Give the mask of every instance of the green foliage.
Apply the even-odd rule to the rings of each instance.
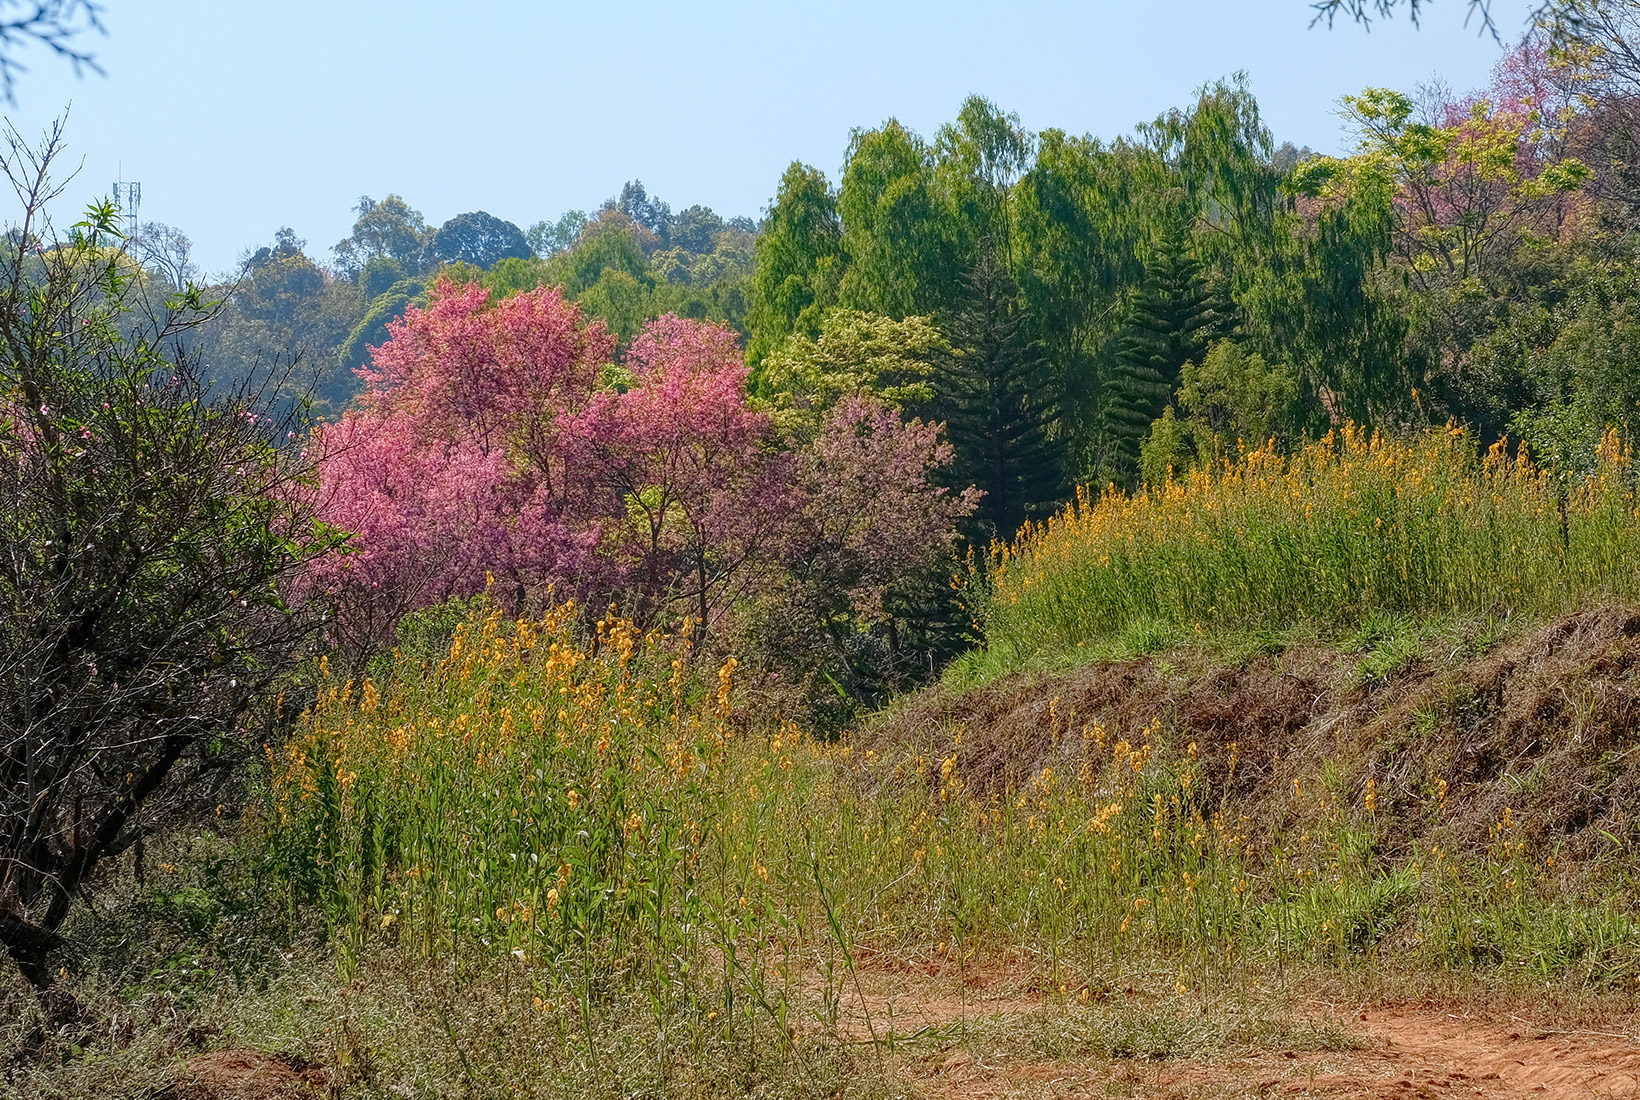
[[[236,303],[247,316],[258,321],[291,323],[307,300],[315,296],[324,285],[324,278],[318,267],[304,254],[305,243],[287,227],[278,230],[275,245],[262,247],[252,254],[245,266],[245,277],[236,296]]]
[[[183,334],[183,342],[211,380],[231,388],[265,373],[272,365],[297,365],[281,398],[290,403],[310,397],[323,412],[335,413],[352,399],[356,379],[339,364],[338,352],[365,308],[361,283],[332,277],[304,253],[305,243],[287,228],[280,230],[273,245],[260,248],[250,256],[239,279],[226,287],[211,288],[225,298],[225,306],[212,323]]]
[[[837,204],[843,227],[842,248],[850,259],[839,289],[840,304],[897,318],[935,312],[950,298],[954,276],[948,222],[943,217],[936,189],[934,156],[922,139],[892,118],[880,128],[852,134]]]
[[[823,416],[844,397],[868,396],[893,410],[911,415],[927,409],[935,395],[931,378],[948,360],[952,350],[927,317],[909,317],[898,322],[875,314],[839,309],[829,312],[820,323],[817,338],[795,334],[764,361],[759,387],[784,437],[810,440],[818,433]]]
[[[1163,410],[1162,416],[1153,422],[1149,433],[1139,451],[1138,468],[1143,483],[1148,486],[1164,485],[1180,471],[1189,467],[1197,453],[1194,425],[1177,417],[1171,404]]]
[[[348,275],[362,272],[373,260],[386,259],[397,262],[407,274],[415,274],[421,271],[422,252],[431,232],[420,212],[413,209],[398,194],[390,194],[379,202],[363,195],[355,208],[358,217],[349,236],[333,247],[339,270]]]
[[[821,317],[835,304],[845,262],[837,201],[822,172],[794,161],[783,175],[776,198],[756,244],[748,320],[751,336],[747,357],[755,369],[767,355],[793,334],[817,336]]]
[[[1573,122],[1582,108],[1564,74],[1554,74],[1541,43],[1528,40],[1499,62],[1491,88],[1465,99],[1446,98],[1419,111],[1404,93],[1374,87],[1344,100],[1345,112],[1359,135],[1358,152],[1347,160],[1307,165],[1293,180],[1298,192],[1350,210],[1362,226],[1378,225],[1400,285],[1386,281],[1376,295],[1406,339],[1396,367],[1352,387],[1362,397],[1345,402],[1349,416],[1380,422],[1390,416],[1454,417],[1492,438],[1504,431],[1521,395],[1508,387],[1510,372],[1477,360],[1488,334],[1508,325],[1506,317],[1558,279],[1569,225],[1576,221],[1583,186],[1593,172],[1567,150]],[[1390,367],[1390,356],[1375,351],[1360,361]],[[1329,356],[1336,362],[1350,362],[1346,347]]]
[[[504,257],[481,274],[479,281],[497,300],[528,291],[543,285],[551,285],[547,261],[537,257]]]
[[[996,253],[995,261],[1012,270],[1012,194],[1034,151],[1034,136],[1023,129],[1017,114],[1002,112],[995,104],[977,95],[966,98],[954,123],[941,127],[934,145],[935,178],[952,256],[970,269],[983,253]]]
[[[1195,465],[1235,460],[1244,445],[1255,448],[1270,444],[1282,449],[1293,441],[1294,413],[1298,392],[1296,380],[1288,367],[1267,363],[1262,356],[1230,340],[1215,340],[1199,364],[1187,362],[1181,370],[1175,401],[1181,417],[1176,417],[1171,405],[1153,425],[1140,453],[1139,466],[1146,484],[1163,485],[1172,472],[1182,472]]]
[[[635,277],[625,271],[614,270],[605,272],[595,283],[576,298],[587,316],[603,320],[610,330],[626,340],[636,335],[646,320],[653,315],[651,303],[655,286],[647,280]]]
[[[1118,336],[1100,385],[1097,433],[1088,465],[1095,485],[1133,486],[1139,476],[1139,450],[1145,435],[1177,388],[1184,364],[1201,358],[1210,339],[1223,327],[1224,321],[1200,264],[1188,251],[1187,238],[1177,221],[1165,231],[1147,267],[1146,278],[1130,308],[1127,324]]]
[[[372,302],[378,297],[389,290],[392,286],[405,280],[409,275],[401,262],[390,257],[376,257],[365,265],[359,276],[359,283],[367,300]]]
[[[1148,155],[1141,162],[1147,186],[1136,197],[1147,206],[1147,218],[1164,233],[1181,212],[1200,257],[1221,276],[1240,285],[1240,268],[1265,263],[1284,210],[1280,193],[1281,173],[1274,165],[1275,147],[1243,72],[1233,77],[1202,88],[1190,110],[1172,110],[1140,129]]]
[[[634,281],[648,276],[648,261],[633,229],[613,228],[593,234],[587,234],[571,249],[552,258],[543,268],[546,285],[562,285],[569,296],[574,298],[584,293],[609,273],[623,274]]]
[[[687,286],[706,287],[725,282],[749,280],[754,268],[754,242],[750,234],[738,229],[722,229],[708,242],[705,250],[693,251],[678,245],[655,254],[652,261],[660,278]]]
[[[571,210],[562,215],[556,222],[537,222],[526,231],[526,242],[536,257],[548,258],[571,247],[576,241],[588,222],[585,212],[580,210]]]
[[[503,258],[525,258],[535,255],[521,230],[511,223],[482,211],[459,214],[444,223],[428,237],[422,252],[422,266],[429,269],[444,264],[463,262],[485,271]]]
[[[1023,307],[1064,392],[1067,449],[1078,449],[1095,429],[1101,356],[1123,316],[1122,297],[1143,279],[1142,242],[1148,232],[1139,197],[1145,186],[1139,176],[1143,151],[1122,142],[1109,147],[1089,138],[1074,138],[1051,129],[1041,135],[1036,161],[1017,186],[1014,207],[1017,224],[1012,237]]]
[[[747,248],[737,229],[720,234],[721,246],[706,256],[690,258],[682,278],[674,282],[666,277],[682,262],[681,254],[662,250],[648,257],[640,241],[641,227],[619,225],[588,234],[573,248],[544,261],[503,261],[485,282],[506,293],[536,285],[562,285],[588,316],[599,318],[625,340],[636,335],[645,322],[668,313],[696,320],[712,320],[741,330],[747,322],[746,286],[749,279]]]
[[[1247,273],[1237,296],[1249,340],[1267,358],[1291,363],[1297,376],[1305,431],[1323,430],[1336,416],[1346,416],[1364,424],[1403,417],[1413,399],[1404,350],[1408,322],[1382,277],[1395,226],[1394,192],[1382,175],[1367,170],[1352,176],[1349,186],[1334,185],[1336,165],[1315,158],[1296,165],[1285,188],[1291,196],[1316,200],[1308,214],[1278,221],[1268,262]],[[1313,196],[1305,188],[1321,188]]]
[[[1215,440],[1210,457],[1216,459],[1229,457],[1239,440],[1259,446],[1291,436],[1292,405],[1297,395],[1296,383],[1288,367],[1268,363],[1256,352],[1248,352],[1232,341],[1222,340],[1213,344],[1199,366],[1188,362],[1182,371],[1178,397],[1180,407],[1212,432]]]
[[[709,208],[696,204],[681,211],[672,217],[668,226],[668,242],[671,247],[689,253],[704,254],[713,250],[717,237],[725,227],[724,220]]]
[[[1540,460],[1575,477],[1584,475],[1594,464],[1601,438],[1608,427],[1615,427],[1626,443],[1640,437],[1640,273],[1631,262],[1609,265],[1579,264],[1565,298],[1558,303],[1517,309],[1474,349],[1478,371],[1499,378],[1495,388],[1514,397],[1510,433],[1526,441]]]
[[[354,370],[367,364],[369,348],[379,346],[389,339],[388,323],[401,317],[406,307],[421,300],[425,294],[425,287],[421,279],[404,279],[392,285],[372,301],[368,310],[350,332],[339,353],[340,364],[346,369]]]

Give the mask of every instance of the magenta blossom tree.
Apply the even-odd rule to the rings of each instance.
[[[869,704],[930,674],[938,654],[949,648],[954,608],[949,589],[959,522],[973,513],[981,493],[972,487],[956,492],[939,483],[953,456],[938,424],[906,420],[868,395],[850,395],[826,411],[816,431],[792,440],[795,509],[785,540],[781,583],[764,591],[750,608],[744,628],[752,634],[769,670],[787,681],[786,691],[798,693],[815,719],[844,722],[859,703]]]
[[[791,458],[772,449],[769,416],[750,406],[746,371],[735,334],[718,327],[669,315],[649,323],[633,343],[627,361],[633,384],[625,392],[601,394],[589,405],[580,437],[590,444],[589,458],[611,491],[620,526],[619,553],[629,579],[634,612],[646,622],[676,604],[692,617],[697,641],[723,612],[777,570],[795,508]]]
[[[386,641],[401,615],[418,607],[482,591],[494,575],[505,598],[539,594],[556,585],[572,591],[593,588],[600,577],[598,549],[608,511],[587,472],[573,469],[573,458],[588,450],[575,435],[587,426],[584,415],[615,345],[600,323],[582,324],[578,308],[554,288],[543,288],[490,305],[482,288],[440,282],[427,309],[412,309],[389,327],[390,341],[372,351],[371,364],[359,372],[367,387],[359,408],[317,431],[313,444],[320,450],[319,504],[328,522],[355,535],[346,552],[332,555],[317,566],[312,580],[337,604],[337,638],[357,653]]]
[[[815,578],[836,606],[833,617],[845,608],[862,626],[887,622],[890,617],[885,601],[896,586],[922,576],[945,560],[957,541],[957,523],[973,513],[983,493],[972,486],[956,493],[936,483],[935,475],[950,464],[954,454],[939,425],[915,419],[909,421],[865,396],[849,396],[829,410],[812,445],[796,460],[801,496],[800,558],[792,567]]]
[[[868,397],[847,397],[826,413],[816,433],[784,439],[747,393],[748,372],[735,334],[711,324],[667,316],[647,324],[614,370],[614,341],[598,322],[587,324],[557,289],[540,289],[492,304],[483,289],[444,282],[427,308],[409,310],[360,374],[368,386],[360,407],[318,432],[320,506],[326,520],[353,535],[348,551],[326,557],[310,578],[336,606],[336,641],[359,657],[387,642],[398,619],[411,610],[484,590],[492,576],[503,601],[570,595],[614,603],[646,625],[676,628],[689,621],[694,640],[752,637],[748,622],[789,624],[788,637],[773,645],[847,652],[851,636],[897,627],[894,597],[928,579],[946,557],[978,494],[941,489],[933,475],[951,459],[938,426],[910,421]]]

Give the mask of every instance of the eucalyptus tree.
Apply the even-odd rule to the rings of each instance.
[[[837,203],[842,226],[842,247],[850,259],[840,284],[840,304],[879,313],[895,318],[937,312],[955,279],[949,228],[936,187],[934,155],[923,139],[892,118],[878,129],[854,131],[851,137]]]
[[[747,355],[755,368],[793,333],[817,337],[824,313],[836,303],[846,261],[837,198],[822,171],[794,161],[786,170],[755,246],[749,313],[750,340]]]
[[[422,252],[432,232],[420,212],[414,209],[398,194],[390,194],[380,202],[363,195],[354,208],[357,218],[348,237],[337,243],[332,249],[338,271],[353,277],[375,259],[384,258],[398,262],[409,275],[421,271]]]

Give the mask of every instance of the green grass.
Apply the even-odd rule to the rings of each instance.
[[[1415,619],[1481,612],[1551,614],[1603,600],[1640,598],[1640,503],[1628,458],[1614,438],[1607,438],[1594,474],[1572,485],[1497,448],[1483,455],[1465,434],[1451,429],[1401,441],[1345,430],[1285,458],[1264,451],[1137,496],[1083,497],[1066,511],[994,551],[969,579],[970,602],[986,648],[959,661],[951,675],[968,684],[1079,652],[1142,652],[1174,639],[1216,634],[1268,635],[1296,626],[1346,635],[1374,615]]]

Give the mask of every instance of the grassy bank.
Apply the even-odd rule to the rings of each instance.
[[[973,571],[969,595],[985,647],[960,661],[953,676],[968,682],[1127,640],[1150,645],[1204,633],[1272,631],[1294,626],[1350,630],[1373,613],[1431,616],[1486,610],[1543,617],[1600,601],[1640,598],[1640,506],[1628,454],[1608,435],[1592,473],[1578,480],[1538,468],[1500,445],[1482,453],[1468,436],[1454,428],[1402,441],[1345,428],[1287,457],[1259,449],[1148,493],[1083,495],[1065,511],[993,550],[984,568]]]
[[[1491,838],[1466,853],[1385,849],[1376,785],[1333,767],[1296,779],[1278,822],[1246,803],[1239,743],[1205,743],[1161,707],[1143,726],[1110,730],[1096,713],[1062,713],[1051,699],[1036,735],[1052,752],[1016,783],[977,775],[960,719],[872,748],[813,741],[791,726],[745,728],[732,713],[732,664],[708,684],[694,684],[666,638],[641,638],[620,622],[602,625],[596,647],[578,646],[564,616],[545,624],[504,624],[493,616],[464,625],[440,668],[393,685],[333,686],[290,746],[276,779],[273,836],[287,874],[322,903],[340,943],[356,950],[385,941],[434,957],[475,953],[514,957],[535,967],[532,995],[588,1016],[599,990],[632,987],[663,1011],[751,1027],[816,960],[843,968],[856,947],[899,953],[934,950],[951,959],[1028,951],[1081,983],[1127,955],[1174,959],[1181,985],[1196,985],[1248,965],[1359,960],[1387,953],[1413,966],[1503,962],[1558,976],[1602,944],[1640,944],[1640,927],[1614,909],[1587,930],[1543,872],[1545,853],[1527,852],[1507,807],[1491,824]],[[1422,776],[1425,826],[1441,826],[1446,793]]]
[[[657,1092],[768,1091],[779,1095],[883,1083],[881,1052],[929,1038],[924,1030],[871,1014],[866,989],[884,962],[929,973],[984,974],[1003,964],[1064,1011],[1078,1011],[1099,991],[1136,985],[1204,1009],[1292,969],[1467,974],[1486,984],[1622,991],[1640,978],[1640,934],[1622,861],[1595,861],[1570,878],[1561,844],[1507,803],[1487,803],[1483,828],[1454,828],[1477,812],[1474,786],[1421,768],[1400,776],[1329,747],[1304,754],[1195,724],[1162,694],[1147,720],[1040,694],[1028,743],[1013,752],[1039,761],[1012,780],[995,770],[996,744],[959,711],[910,722],[874,737],[823,743],[736,711],[733,664],[697,679],[679,643],[611,621],[581,639],[567,610],[540,624],[471,617],[436,669],[406,668],[388,684],[331,684],[276,764],[266,830],[281,878],[325,915],[343,982],[372,1013],[415,1010],[429,1058],[372,1048],[377,1076],[450,1074],[481,1094],[504,1094],[523,1066],[582,1082],[644,1080]],[[486,992],[460,994],[462,973]]]

